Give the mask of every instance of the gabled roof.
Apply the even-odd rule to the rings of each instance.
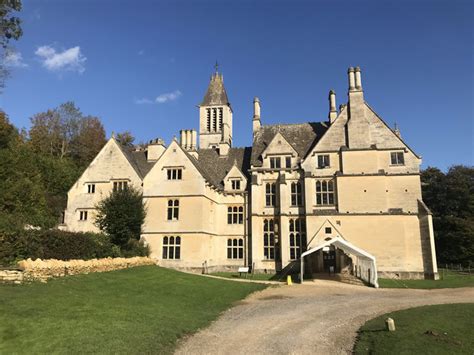
[[[304,158],[321,137],[328,128],[328,125],[324,122],[308,122],[310,123],[292,124],[263,125],[255,134],[253,142],[251,160],[251,165],[256,166],[262,166],[262,161],[261,156],[263,152],[270,143],[276,134],[280,132],[287,141],[295,150],[298,154],[300,158]]]
[[[146,152],[142,150],[136,152],[135,148],[121,145],[119,142],[116,142],[131,165],[140,177],[142,180],[151,169],[155,162],[148,162],[147,159]]]
[[[215,187],[221,190],[224,190],[224,185],[223,180],[234,165],[243,172],[246,178],[249,178],[248,174],[248,170],[250,167],[250,163],[251,147],[246,147],[244,148],[230,148],[228,154],[225,156],[220,156],[218,152],[214,149],[198,149],[198,160],[189,154],[188,154],[190,158],[207,181]]]
[[[201,104],[201,106],[216,105],[230,105],[224,85],[223,78],[222,74],[216,73],[212,75],[207,91]]]

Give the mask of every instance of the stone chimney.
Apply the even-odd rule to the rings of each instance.
[[[162,139],[158,138],[159,139],[151,140],[149,143],[146,150],[147,154],[147,158],[148,162],[150,162],[158,160],[161,155],[162,155],[166,148],[165,143]]]
[[[261,111],[260,102],[258,97],[255,97],[253,103],[254,103],[254,107],[253,126],[253,134],[255,137],[256,131],[257,133],[261,126],[260,111]]]
[[[349,87],[348,94],[349,98],[348,107],[348,114],[349,118],[347,126],[348,134],[348,146],[353,149],[368,148],[371,146],[370,139],[370,134],[369,123],[366,114],[367,108],[364,99],[364,94],[362,89],[361,72],[360,66],[355,68],[351,67],[348,70],[348,77]]]
[[[336,100],[336,95],[334,90],[330,90],[329,95],[329,113],[328,117],[330,121],[330,124],[332,124],[336,118],[337,117]]]
[[[196,130],[192,129],[193,130],[180,130],[180,145],[184,150],[189,151],[196,150],[197,148],[196,144],[197,138],[197,134]]]

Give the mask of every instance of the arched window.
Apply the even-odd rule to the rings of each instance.
[[[243,239],[239,238],[234,238],[236,239],[228,239],[227,242],[227,258],[230,259],[243,259]]]
[[[320,180],[316,181],[316,204],[319,205],[335,205],[334,190],[335,192],[334,185],[334,181],[332,180],[323,180],[319,181]]]
[[[179,200],[168,200],[167,219],[170,220],[178,220],[179,218]]]
[[[305,220],[302,218],[298,218],[296,219],[290,219],[289,226],[289,233],[290,255],[290,259],[293,260],[300,259],[302,251],[306,251],[306,231]]]
[[[212,131],[215,132],[217,131],[217,110],[218,109],[214,108],[212,110]]]
[[[291,185],[291,205],[294,206],[301,206],[303,205],[302,198],[302,194],[301,183],[299,182],[292,182]]]
[[[163,247],[162,258],[165,259],[180,259],[180,254],[181,240],[180,236],[166,236],[164,237],[163,238]]]
[[[206,114],[207,122],[206,129],[207,127],[207,132],[210,132],[211,130],[211,110],[209,107],[207,110],[206,108]]]

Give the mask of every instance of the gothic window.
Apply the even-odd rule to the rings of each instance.
[[[294,206],[301,206],[303,205],[302,200],[302,194],[301,183],[299,182],[292,182],[291,185],[291,205]]]
[[[227,258],[230,259],[243,259],[243,239],[239,238],[240,239],[228,239],[227,242]]]
[[[306,231],[305,220],[302,218],[295,219],[289,219],[289,235],[290,255],[290,259],[293,260],[300,259],[302,251],[306,250]]]
[[[217,110],[218,109],[214,108],[211,110],[213,111],[212,124],[212,131],[215,132],[217,131]]]
[[[281,158],[279,157],[271,157],[270,160],[270,168],[275,169],[280,169],[281,167]]]
[[[178,220],[179,218],[179,200],[168,200],[167,216],[167,220]]]
[[[181,239],[179,236],[165,236],[163,239],[163,249],[162,258],[165,259],[180,259],[180,255]]]
[[[207,122],[207,131],[210,132],[211,130],[211,110],[209,107],[207,110],[206,108]]]
[[[402,152],[391,152],[391,165],[404,165],[404,153]]]
[[[325,168],[330,166],[330,158],[328,154],[324,154],[326,155],[318,155],[318,168]]]
[[[274,219],[264,219],[264,232],[263,237],[264,235],[264,258],[270,260],[275,260],[278,256],[278,247],[275,238]]]
[[[167,179],[170,180],[181,180],[182,178],[182,169],[180,168],[174,168],[170,169],[167,169]]]
[[[274,183],[266,183],[265,188],[265,196],[266,206],[269,207],[274,207],[276,204],[276,184]]]
[[[335,201],[334,196],[334,181],[332,180],[320,180],[316,181],[316,205],[334,205]]]
[[[223,129],[223,108],[219,108],[219,131],[222,131]]]
[[[128,186],[128,182],[126,181],[114,181],[113,184],[113,191],[120,191],[126,189]]]
[[[228,209],[228,224],[243,224],[243,207],[241,206],[229,206]]]

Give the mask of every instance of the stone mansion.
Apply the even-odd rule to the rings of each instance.
[[[348,69],[348,102],[337,107],[334,90],[329,92],[329,112],[327,121],[292,124],[265,125],[261,117],[261,107],[258,97],[253,100],[253,142],[251,147],[233,147],[233,111],[225,89],[222,75],[216,71],[211,77],[207,91],[199,107],[199,132],[193,129],[180,130],[180,140],[174,139],[166,146],[162,139],[151,140],[146,149],[122,147],[112,136],[68,193],[68,203],[62,228],[73,231],[97,231],[94,221],[95,205],[113,190],[133,186],[142,191],[147,214],[142,230],[142,239],[151,247],[151,256],[162,266],[183,269],[236,270],[240,266],[248,266],[257,272],[271,272],[295,269],[308,273],[349,271],[369,281],[381,274],[403,278],[437,278],[437,269],[431,213],[422,200],[420,178],[421,158],[402,139],[399,131],[389,127],[364,99],[360,67]]]

